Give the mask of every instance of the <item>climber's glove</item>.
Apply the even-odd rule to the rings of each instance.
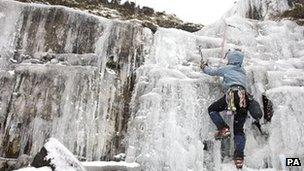
[[[205,67],[208,66],[208,62],[206,61],[202,61],[201,65],[200,63],[200,67],[203,71]]]

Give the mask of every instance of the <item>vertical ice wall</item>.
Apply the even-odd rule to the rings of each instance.
[[[116,154],[125,150],[122,140],[125,134],[127,121],[129,117],[129,103],[135,79],[134,70],[142,64],[145,54],[149,47],[151,34],[150,30],[141,27],[134,24],[108,20],[63,7],[56,6],[34,5],[24,4],[12,1],[0,1],[0,15],[1,31],[0,42],[1,66],[0,131],[0,141],[1,145],[0,156],[7,157],[16,157],[24,153],[34,155],[42,146],[46,138],[51,136],[55,137],[65,144],[75,155],[88,160],[109,160]]]
[[[204,38],[196,37],[183,31],[164,29],[159,29],[155,35],[153,46],[151,53],[147,58],[144,65],[138,69],[137,80],[132,102],[132,114],[128,131],[128,138],[127,161],[136,161],[143,164],[146,170],[201,170],[205,167],[206,163],[204,163],[203,140],[212,139],[212,135],[209,134],[209,119],[206,110],[206,106],[217,96],[219,96],[219,90],[216,81],[202,75],[196,66],[191,66],[191,61],[199,61],[199,57],[196,49],[200,42],[204,42]],[[220,41],[209,42],[212,47],[215,43],[220,44]]]
[[[225,170],[220,160],[219,142],[212,141],[215,129],[207,113],[207,108],[210,103],[221,96],[220,79],[203,75],[196,65],[201,60],[196,47],[202,44],[204,57],[208,58],[211,66],[221,65],[221,46],[224,29],[224,22],[220,21],[205,28],[196,34],[192,34],[174,29],[159,29],[154,36],[147,30],[134,24],[108,20],[61,7],[38,5],[27,5],[11,1],[0,1],[0,31],[5,34],[0,34],[0,140],[1,146],[0,155],[6,157],[15,157],[23,153],[33,154],[38,151],[47,137],[55,136],[75,154],[88,160],[107,160],[117,153],[126,151],[128,161],[137,161],[147,170]],[[279,22],[247,20],[245,13],[239,13],[245,15],[227,15],[226,23],[233,26],[227,28],[227,48],[236,47],[243,49],[246,56],[245,64],[248,74],[249,89],[260,102],[261,94],[265,93],[274,103],[274,112],[273,122],[263,128],[270,132],[270,138],[266,141],[257,135],[251,126],[250,119],[245,126],[247,138],[246,155],[246,164],[252,168],[272,167],[282,169],[279,156],[303,156],[302,123],[303,113],[300,109],[304,106],[302,98],[304,79],[303,75],[304,61],[304,29],[293,22],[287,20]],[[238,2],[245,4],[236,11],[248,11],[248,4],[264,7],[266,3],[249,0]],[[285,1],[271,1],[279,11],[285,9]],[[213,147],[207,151],[203,150],[205,140],[211,140]],[[262,16],[268,14],[262,10]],[[279,147],[277,142],[284,142]]]
[[[226,165],[222,165],[220,159],[219,142],[214,141],[211,158],[207,151],[202,150],[204,140],[212,140],[212,136],[215,129],[210,122],[206,109],[211,102],[221,96],[218,78],[213,78],[202,74],[197,67],[200,57],[197,49],[198,45],[203,45],[203,56],[209,59],[211,66],[226,65],[221,62],[221,44],[225,27],[222,20],[212,25],[207,26],[197,33],[197,36],[180,31],[164,29],[159,29],[155,34],[153,47],[143,66],[139,67],[133,101],[132,115],[128,130],[128,138],[129,146],[127,152],[127,160],[142,163],[147,170],[227,170]],[[303,42],[304,42],[303,28],[288,20],[278,22],[270,21],[254,21],[236,15],[226,18],[226,23],[230,25],[227,29],[227,44],[225,50],[229,48],[241,48],[246,55],[245,66],[248,76],[249,90],[262,105],[262,94],[267,96],[274,104],[274,115],[272,123],[263,125],[263,129],[271,134],[267,140],[259,134],[255,127],[251,125],[252,119],[248,118],[245,128],[247,143],[245,152],[246,158],[246,165],[251,168],[259,169],[266,168],[284,169],[284,163],[280,162],[282,157],[302,157],[303,131],[302,119],[304,114],[301,110],[304,104],[300,97],[303,92],[304,78],[303,72],[304,66]],[[283,145],[277,145],[280,141]]]

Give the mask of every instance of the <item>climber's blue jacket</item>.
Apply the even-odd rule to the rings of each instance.
[[[217,68],[214,68],[207,66],[204,68],[203,72],[211,76],[220,76],[224,78],[223,81],[223,85],[226,92],[232,85],[238,85],[243,86],[246,90],[246,72],[242,65],[244,57],[244,55],[241,51],[231,50],[233,51],[228,51],[227,56],[228,60],[228,64],[225,66]]]

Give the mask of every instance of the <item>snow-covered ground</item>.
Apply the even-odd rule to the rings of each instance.
[[[97,161],[93,162],[82,162],[82,163],[87,170],[90,171],[99,171],[116,170],[121,170],[136,171],[140,171],[140,165],[137,163],[118,162],[112,161],[108,162],[102,161]]]
[[[26,167],[28,168],[24,168],[16,170],[14,171],[51,171],[53,170],[49,167],[33,168],[35,167]]]

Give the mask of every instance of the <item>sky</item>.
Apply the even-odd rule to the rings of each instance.
[[[206,24],[204,25],[210,24],[221,18],[222,15],[227,11],[232,8],[233,5],[236,0],[130,0],[128,1],[132,1],[141,6],[146,6],[154,8],[157,11],[166,11],[166,13],[176,14],[178,17],[184,21],[197,23]]]

